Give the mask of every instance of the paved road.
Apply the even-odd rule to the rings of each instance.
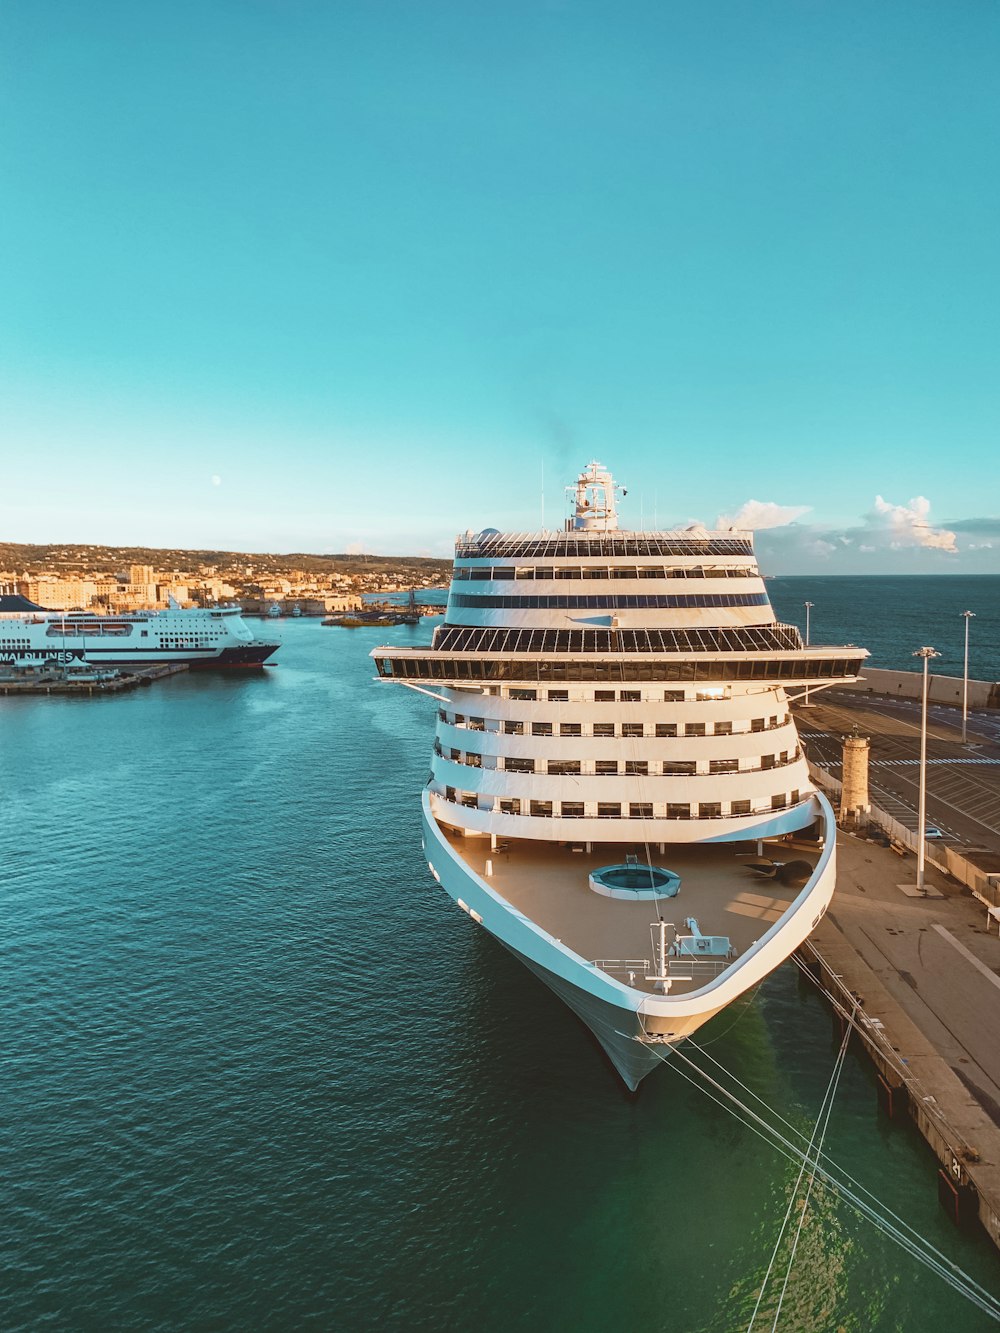
[[[839,834],[838,839],[838,885],[830,913],[831,922],[881,980],[889,992],[996,1124],[1000,1123],[1000,938],[987,928],[984,909],[931,867],[927,880],[943,896],[927,899],[906,898],[895,885],[912,878],[912,858],[901,861],[891,852]],[[817,943],[823,935],[823,925],[817,933]]]
[[[842,738],[855,727],[872,742],[869,781],[872,802],[912,831],[917,829],[920,718],[919,705],[905,700],[875,698],[846,691],[813,694],[810,706],[795,705],[796,719],[808,756],[839,777]],[[969,719],[968,744],[961,745],[961,718],[955,709],[937,706],[929,710],[927,793],[928,823],[940,829],[948,841],[1000,851],[1000,718],[978,714]]]

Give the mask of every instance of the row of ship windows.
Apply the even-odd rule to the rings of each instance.
[[[754,593],[671,594],[655,595],[621,594],[587,595],[505,595],[493,596],[470,594],[452,594],[449,599],[449,608],[507,609],[576,609],[599,610],[723,608],[762,606],[769,604],[767,593]]]
[[[753,567],[733,567],[707,568],[700,566],[682,567],[660,566],[554,566],[529,566],[455,567],[452,581],[573,580],[667,579],[741,578],[760,577],[758,568]]]
[[[573,691],[573,702],[620,702],[624,703],[659,702],[661,698],[660,692],[645,692],[635,689],[597,689],[593,691]],[[662,691],[662,702],[673,703],[691,701],[716,702],[730,697],[731,691],[726,687],[709,687],[694,690],[689,693],[682,689],[670,689]],[[499,688],[491,693],[519,701],[538,701],[541,696],[539,690],[519,687]],[[570,702],[571,696],[569,690],[549,689],[544,696],[549,702]]]
[[[408,658],[376,658],[377,669],[383,678],[453,681],[519,680],[592,682],[618,680],[661,682],[665,680],[744,681],[829,680],[856,677],[862,663],[862,657],[806,660],[777,658],[766,661],[629,661],[499,660],[448,656]]]
[[[548,559],[559,558],[617,558],[621,556],[648,557],[695,556],[703,559],[720,555],[736,555],[753,556],[752,542],[744,538],[673,538],[633,535],[613,531],[587,534],[577,533],[555,537],[519,537],[500,534],[458,541],[456,545],[456,558]]]
[[[702,722],[686,723],[681,731],[680,724],[669,722],[645,723],[639,722],[614,723],[610,722],[577,723],[527,722],[516,720],[505,720],[502,724],[497,720],[448,713],[439,709],[438,719],[445,724],[480,732],[491,731],[511,735],[553,736],[568,737],[633,738],[654,737],[659,738],[716,736],[757,733],[780,728],[791,723],[791,714],[749,719],[735,726],[732,721],[718,721],[712,724]]]
[[[470,767],[525,774],[546,774],[550,776],[695,776],[766,771],[796,762],[801,756],[800,749],[759,756],[759,763],[752,758],[711,760],[699,767],[697,761],[599,760],[588,761],[572,760],[538,760],[520,757],[483,755],[476,752],[466,752],[453,748],[446,750],[436,740],[433,749],[438,756]]]
[[[626,819],[665,819],[672,820],[709,819],[757,815],[785,809],[800,803],[801,795],[799,789],[773,795],[769,804],[756,804],[746,799],[729,802],[671,803],[664,804],[645,802],[557,802],[508,798],[485,798],[447,786],[444,797],[448,802],[468,808],[484,810],[492,813],[541,817]]]

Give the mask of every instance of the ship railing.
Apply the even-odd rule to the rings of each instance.
[[[732,957],[717,957],[713,958],[697,957],[686,954],[680,957],[668,958],[667,971],[668,976],[687,977],[714,977],[727,969],[734,962]]]
[[[592,961],[592,965],[614,976],[619,975],[633,979],[646,976],[651,969],[652,965],[649,959],[598,959]]]

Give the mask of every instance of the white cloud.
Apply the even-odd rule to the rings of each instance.
[[[929,522],[930,502],[925,497],[919,496],[911,499],[908,506],[892,504],[879,495],[875,499],[873,511],[864,518],[869,528],[886,532],[890,538],[890,545],[894,548],[909,547],[913,546],[940,550],[953,553],[957,551],[955,532],[945,529],[932,527]]]
[[[215,487],[219,487],[222,483],[222,477],[216,473],[211,476],[211,484]]]
[[[733,516],[719,515],[715,525],[719,529],[731,527],[743,530],[763,530],[786,526],[810,511],[811,505],[781,505],[774,502],[763,502],[750,498]]]

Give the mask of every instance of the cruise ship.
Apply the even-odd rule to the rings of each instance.
[[[89,611],[56,611],[44,609],[17,595],[0,596],[0,666],[27,667],[60,663],[78,663],[123,668],[168,664],[185,664],[191,669],[258,669],[279,647],[278,641],[257,639],[243,620],[240,606],[181,609],[174,606],[164,610],[102,615]]]
[[[517,956],[588,1025],[631,1090],[680,1042],[772,972],[809,935],[826,912],[836,881],[833,809],[812,783],[789,706],[801,692],[856,679],[867,652],[853,646],[805,646],[796,627],[776,621],[748,531],[626,531],[618,528],[618,485],[596,461],[570,487],[572,513],[562,531],[529,533],[469,532],[458,538],[445,619],[428,647],[379,647],[372,652],[380,678],[428,693],[439,704],[430,777],[422,796],[423,846],[431,874],[460,908]]]

